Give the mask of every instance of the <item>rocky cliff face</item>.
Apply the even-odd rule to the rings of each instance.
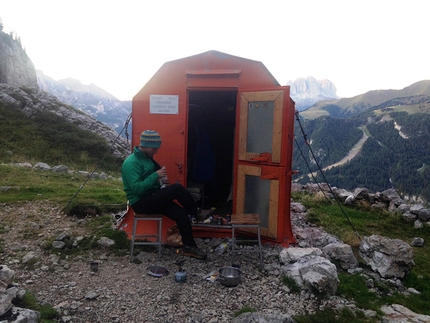
[[[290,86],[291,91],[290,94],[292,98],[296,103],[296,108],[299,112],[313,105],[317,102],[323,100],[327,100],[338,99],[338,96],[336,94],[336,88],[334,84],[330,81],[326,79],[324,80],[318,80],[311,76],[306,77],[308,78],[299,78],[293,81],[290,81],[286,84]]]
[[[12,86],[34,88],[38,88],[38,85],[34,65],[22,47],[20,41],[16,40],[10,35],[0,31],[0,83],[6,83]]]

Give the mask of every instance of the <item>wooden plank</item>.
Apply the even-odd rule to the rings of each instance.
[[[243,213],[244,211],[245,197],[245,183],[246,167],[242,165],[238,165],[237,183],[236,202],[236,210],[234,210],[238,213]]]
[[[282,91],[282,95],[279,96],[274,103],[274,114],[272,140],[272,162],[280,163],[281,161],[282,134],[283,114],[284,97]]]
[[[234,223],[235,225],[240,224],[259,225],[260,223],[260,221],[259,214],[232,214],[231,217],[231,222],[232,226]]]
[[[279,190],[280,184],[279,180],[271,180],[270,187],[270,192],[269,213],[268,230],[270,231],[273,238],[277,238],[278,232],[277,227],[278,229],[278,216],[279,194]]]
[[[247,137],[248,115],[248,102],[244,96],[242,95],[240,100],[239,129],[239,139],[238,148],[239,156],[239,160],[246,160],[246,149]]]
[[[249,166],[244,166],[245,170],[245,175],[256,176],[260,177],[261,175],[261,167],[259,166],[251,166],[247,165]]]
[[[283,94],[283,91],[280,91],[276,90],[274,91],[270,91],[250,92],[243,92],[242,95],[246,98],[248,102],[265,101],[275,101],[279,96],[279,95]]]

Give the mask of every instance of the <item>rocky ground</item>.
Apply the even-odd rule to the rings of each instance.
[[[247,307],[253,308],[262,313],[283,314],[294,315],[312,313],[319,308],[338,305],[345,302],[334,297],[323,301],[306,292],[295,294],[290,292],[288,288],[281,280],[281,265],[278,258],[282,247],[264,245],[264,268],[259,268],[258,253],[244,253],[236,256],[236,262],[242,270],[242,283],[235,287],[225,287],[218,281],[212,282],[204,278],[209,273],[231,263],[231,259],[228,253],[220,255],[213,252],[211,239],[198,240],[199,245],[208,251],[208,259],[204,261],[186,257],[177,253],[175,248],[162,247],[162,257],[158,260],[156,252],[141,252],[138,257],[142,262],[138,264],[130,262],[129,256],[115,256],[105,249],[96,248],[86,254],[62,259],[58,254],[47,252],[44,247],[48,241],[64,232],[76,237],[87,235],[83,221],[63,214],[58,206],[45,202],[29,202],[19,206],[0,205],[0,237],[4,252],[0,254],[0,265],[6,265],[15,271],[15,282],[21,287],[34,294],[41,303],[53,305],[61,314],[61,322],[232,322],[235,312]],[[147,274],[147,267],[160,264],[169,270],[169,275],[157,279]],[[174,275],[178,268],[174,263],[185,258],[183,268],[187,273],[187,280],[184,284],[175,282]],[[99,263],[98,272],[92,272],[90,266],[91,260]],[[295,224],[304,224],[303,219],[295,219]]]

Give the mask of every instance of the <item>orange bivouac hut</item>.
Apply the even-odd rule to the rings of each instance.
[[[242,213],[256,213],[260,214],[262,239],[267,242],[280,243],[287,246],[295,241],[292,232],[290,216],[293,135],[295,104],[290,97],[290,86],[281,86],[261,62],[234,56],[216,51],[209,51],[197,55],[166,62],[134,97],[132,103],[132,147],[139,145],[141,132],[146,129],[158,131],[162,139],[162,145],[155,158],[159,164],[166,167],[170,183],[179,182],[189,189],[196,188],[200,194],[199,207],[215,209],[215,214]],[[214,223],[192,225],[194,237],[225,237],[231,233],[231,226]],[[131,235],[133,216],[130,209],[119,227]],[[167,237],[167,230],[175,222],[165,217],[163,223],[163,242]],[[154,228],[137,227],[138,233],[146,233]]]

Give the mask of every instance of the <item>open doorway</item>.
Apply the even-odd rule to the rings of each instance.
[[[201,197],[197,203],[203,209],[216,208],[218,214],[231,212],[231,192],[233,180],[234,148],[236,117],[236,103],[237,91],[189,91],[187,159],[187,188],[194,187],[200,191]]]

